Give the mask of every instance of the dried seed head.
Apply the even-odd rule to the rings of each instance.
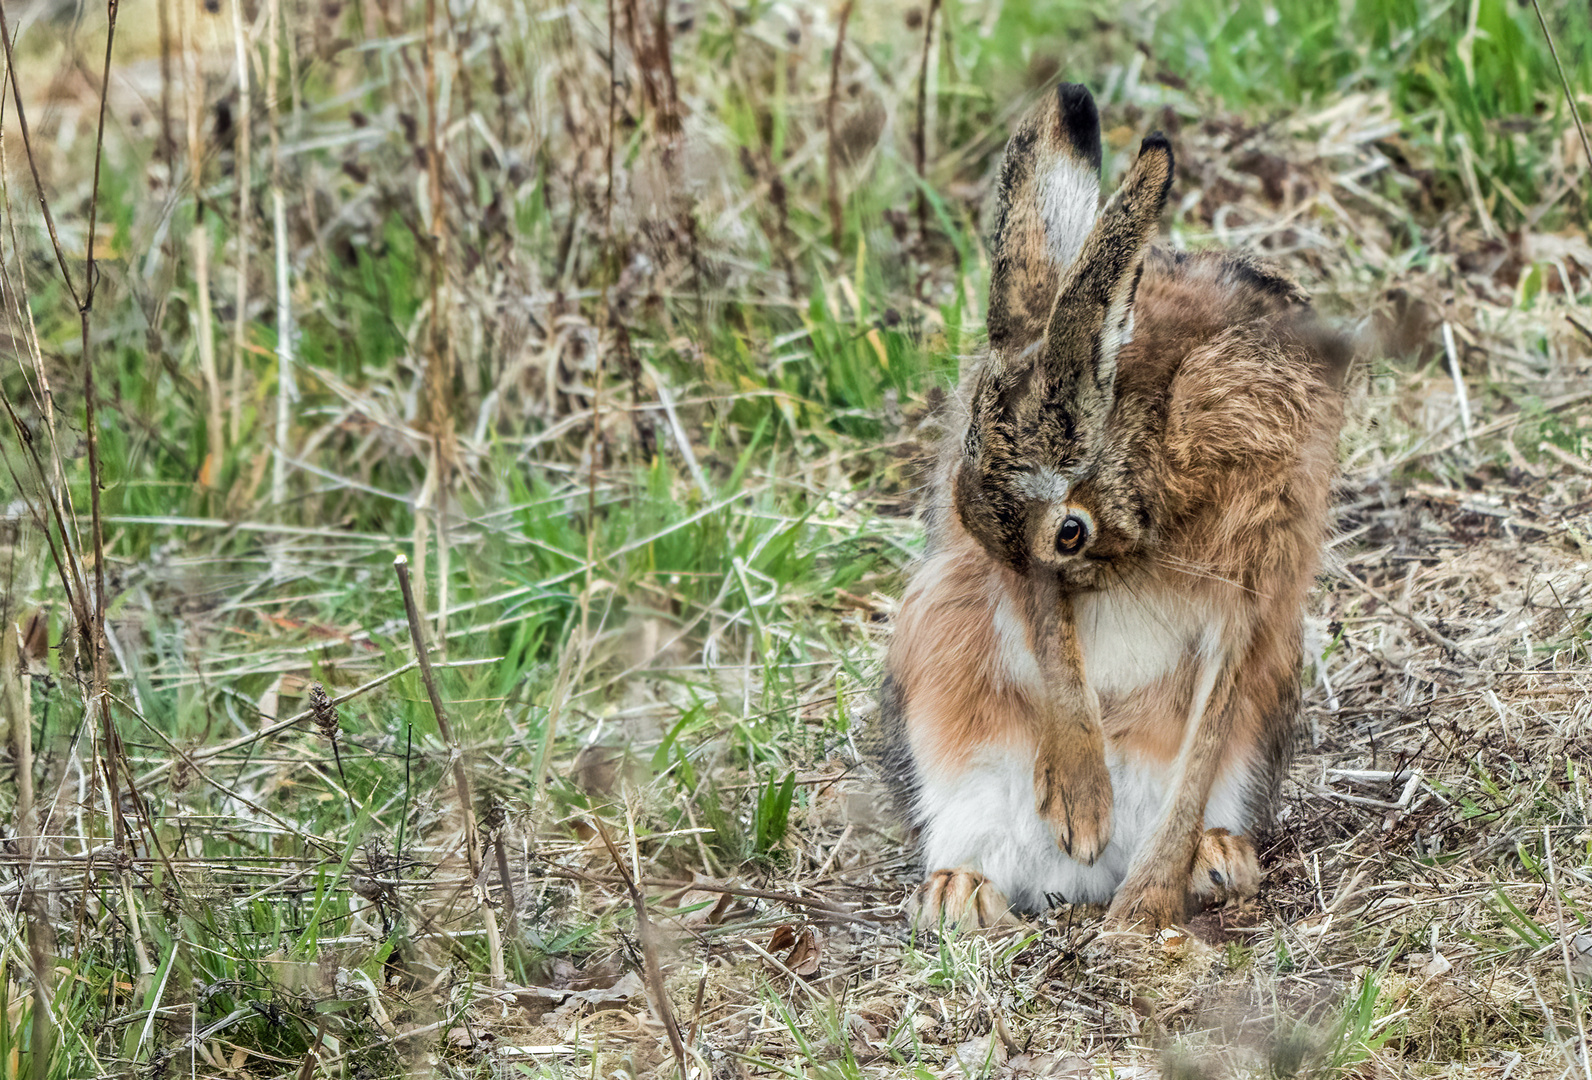
[[[339,718],[335,707],[326,692],[322,684],[316,683],[309,688],[309,701],[315,723],[325,737],[335,744],[339,734]]]
[[[179,755],[174,761],[173,766],[169,774],[168,785],[171,791],[175,793],[184,791],[190,784],[193,772],[189,759],[185,756]]]

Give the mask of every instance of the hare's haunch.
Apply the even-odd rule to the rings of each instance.
[[[1165,924],[1183,919],[1192,903],[1253,893],[1259,873],[1247,835],[1264,822],[1291,749],[1299,708],[1302,615],[1326,534],[1348,345],[1316,318],[1304,294],[1280,273],[1235,252],[1189,254],[1151,249],[1173,179],[1173,149],[1161,134],[1148,137],[1122,185],[1099,212],[1100,123],[1089,91],[1067,83],[1024,117],[1011,137],[999,177],[997,225],[990,244],[989,353],[964,378],[954,427],[933,485],[928,552],[912,574],[890,647],[881,704],[887,770],[919,835],[930,883],[919,895],[928,916],[988,920],[994,911],[1039,909],[1059,901],[1111,901],[1115,917]]]

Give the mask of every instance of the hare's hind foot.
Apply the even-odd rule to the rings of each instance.
[[[1017,922],[1005,896],[981,874],[967,869],[940,869],[931,873],[919,887],[911,902],[912,920],[919,927],[934,928],[949,925],[967,928],[981,928]]]
[[[1248,899],[1259,892],[1261,873],[1255,848],[1247,837],[1231,835],[1226,829],[1211,829],[1202,834],[1193,866],[1190,891],[1195,905],[1201,908],[1217,906],[1233,901]]]
[[[1191,906],[1204,908],[1250,897],[1258,892],[1261,874],[1255,850],[1249,839],[1219,828],[1204,831],[1199,837],[1191,869],[1187,876],[1170,869],[1178,860],[1163,859],[1147,860],[1136,866],[1118,889],[1109,909],[1108,918],[1120,924],[1136,924],[1157,928],[1178,924],[1188,917]]]

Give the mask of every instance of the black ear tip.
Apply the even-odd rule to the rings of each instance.
[[[1163,154],[1166,160],[1166,174],[1162,186],[1162,198],[1170,190],[1174,176],[1174,165],[1175,159],[1170,141],[1163,132],[1157,131],[1152,133],[1141,142],[1140,158],[1153,154]]]
[[[1096,112],[1094,100],[1091,93],[1085,85],[1076,83],[1062,82],[1057,85],[1058,102],[1062,112],[1065,115],[1077,109],[1085,109],[1091,112]]]
[[[1172,153],[1171,143],[1163,131],[1154,131],[1142,141],[1140,151],[1141,155],[1151,152],[1164,152],[1170,157]]]
[[[1098,172],[1102,159],[1099,114],[1091,92],[1082,84],[1064,82],[1057,85],[1057,104],[1062,130],[1068,142],[1082,158]]]

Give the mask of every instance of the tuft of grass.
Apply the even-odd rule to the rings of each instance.
[[[1181,81],[1229,105],[1273,110],[1316,104],[1357,93],[1385,93],[1402,122],[1400,136],[1388,149],[1403,156],[1419,149],[1442,169],[1442,201],[1452,204],[1465,198],[1466,171],[1473,171],[1492,215],[1503,224],[1518,225],[1546,196],[1563,197],[1540,186],[1550,161],[1563,152],[1562,137],[1571,120],[1551,54],[1530,5],[1503,0],[1352,0],[1308,0],[1278,5],[1265,0],[1196,0],[1166,7],[1155,20],[1153,56]],[[1571,5],[1544,7],[1571,85],[1581,94],[1592,94],[1592,25]],[[1589,204],[1572,192],[1556,218],[1585,222]]]

